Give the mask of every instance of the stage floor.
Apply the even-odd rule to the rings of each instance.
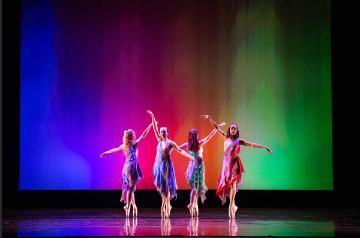
[[[348,209],[294,209],[274,208],[270,209],[252,208],[239,208],[236,218],[231,220],[227,217],[227,209],[223,208],[214,209],[201,208],[199,218],[190,218],[186,208],[174,208],[171,217],[167,219],[160,219],[160,209],[139,209],[138,218],[125,218],[123,210],[119,209],[49,209],[27,210],[16,210],[8,211],[3,214],[3,236],[34,237],[69,236],[222,236],[259,236],[328,237],[360,236],[360,219],[359,212]]]

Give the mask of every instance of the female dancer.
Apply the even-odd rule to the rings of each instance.
[[[186,179],[188,183],[192,189],[190,195],[190,202],[188,206],[187,206],[190,211],[190,216],[198,216],[199,213],[198,208],[198,198],[200,197],[203,204],[206,198],[205,194],[208,189],[205,183],[205,169],[203,161],[203,146],[214,136],[218,129],[215,129],[207,136],[199,141],[199,132],[195,129],[191,129],[189,132],[188,141],[179,147],[182,149],[188,148],[189,153],[193,158],[189,163],[188,167],[186,171]],[[225,125],[225,123],[223,123],[218,126],[221,127]]]
[[[159,132],[155,118],[153,113],[149,110],[146,110],[152,118],[152,123],[155,134],[158,141],[157,150],[155,161],[153,169],[153,173],[154,183],[156,187],[162,198],[161,213],[161,217],[165,218],[169,217],[172,208],[170,202],[171,199],[176,196],[177,185],[175,176],[175,172],[173,164],[170,155],[172,149],[175,149],[183,155],[191,159],[193,158],[183,150],[179,148],[177,144],[169,139],[169,135],[167,127],[161,127]]]
[[[221,175],[218,181],[218,186],[216,194],[221,200],[223,205],[226,201],[226,196],[229,196],[230,200],[229,209],[229,217],[233,219],[238,208],[235,204],[235,197],[240,185],[242,173],[244,172],[244,169],[241,160],[239,156],[240,150],[240,145],[253,147],[256,148],[264,148],[271,154],[272,150],[266,146],[261,145],[254,143],[248,142],[244,140],[239,138],[239,133],[237,124],[231,124],[227,131],[227,133],[223,132],[211,117],[207,115],[203,115],[203,117],[209,119],[210,121],[215,127],[224,137],[225,140],[224,145],[224,157],[222,171]]]
[[[130,129],[124,131],[123,139],[123,143],[118,147],[109,150],[102,153],[100,156],[100,159],[109,154],[117,152],[122,150],[125,154],[126,160],[123,167],[122,174],[122,195],[120,201],[125,202],[124,210],[125,210],[126,217],[129,217],[131,205],[133,209],[133,216],[137,216],[138,209],[136,205],[134,193],[136,189],[136,184],[138,184],[143,177],[141,170],[138,163],[138,146],[140,142],[148,133],[151,128],[152,124],[150,124],[144,131],[141,136],[137,140],[134,130]]]

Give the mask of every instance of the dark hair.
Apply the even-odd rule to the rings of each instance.
[[[188,145],[189,151],[193,151],[195,152],[199,151],[199,142],[197,136],[198,138],[198,131],[195,129],[191,129],[189,132],[188,141]]]
[[[238,125],[236,123],[232,123],[228,128],[226,136],[226,138],[232,138],[230,139],[234,140],[239,138],[239,132]],[[230,133],[230,127],[232,126],[235,125],[237,129],[237,131],[235,135],[233,137]]]
[[[161,130],[162,129],[166,130],[167,139],[169,139],[169,131],[167,127],[161,127],[159,131],[160,134]]]

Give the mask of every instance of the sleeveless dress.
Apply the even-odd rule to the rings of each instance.
[[[225,154],[223,162],[222,170],[221,175],[218,180],[218,184],[216,194],[221,200],[224,205],[226,201],[226,196],[230,196],[230,187],[236,182],[236,190],[238,190],[241,183],[241,177],[243,172],[244,174],[244,169],[241,160],[239,156],[240,150],[240,145],[244,145],[244,141],[240,139],[236,139],[229,144],[225,149]]]
[[[162,195],[167,195],[168,191],[170,192],[170,198],[177,197],[177,186],[175,174],[175,170],[170,155],[171,151],[173,148],[172,144],[166,142],[165,149],[162,148],[162,141],[160,140],[157,146],[157,151],[155,161],[153,168],[153,176],[154,184],[158,192]]]
[[[143,177],[143,176],[142,172],[138,163],[138,144],[135,143],[129,147],[127,151],[124,151],[124,152],[126,159],[123,167],[122,174],[122,192],[121,201],[124,202],[126,201],[126,197],[127,191],[134,192],[136,189],[136,185],[140,182]]]
[[[205,168],[203,160],[203,158],[199,155],[203,153],[202,152],[203,148],[201,146],[198,152],[192,151],[190,149],[189,153],[194,159],[190,161],[185,174],[186,175],[186,179],[188,183],[191,187],[193,191],[197,191],[198,195],[201,199],[201,200],[203,204],[206,198],[205,193],[206,193],[208,189],[205,183]]]

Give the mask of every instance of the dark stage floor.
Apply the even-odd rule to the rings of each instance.
[[[159,209],[139,209],[139,214],[137,218],[125,218],[123,210],[119,209],[64,209],[18,210],[8,211],[3,214],[3,236],[34,237],[67,236],[182,236],[278,236],[309,237],[329,237],[360,236],[360,219],[359,212],[348,209],[292,209],[274,208],[270,209],[252,208],[240,208],[235,220],[228,220],[226,208],[213,209],[205,208],[201,209],[199,218],[191,219],[185,208],[174,208],[170,219],[161,220]]]

